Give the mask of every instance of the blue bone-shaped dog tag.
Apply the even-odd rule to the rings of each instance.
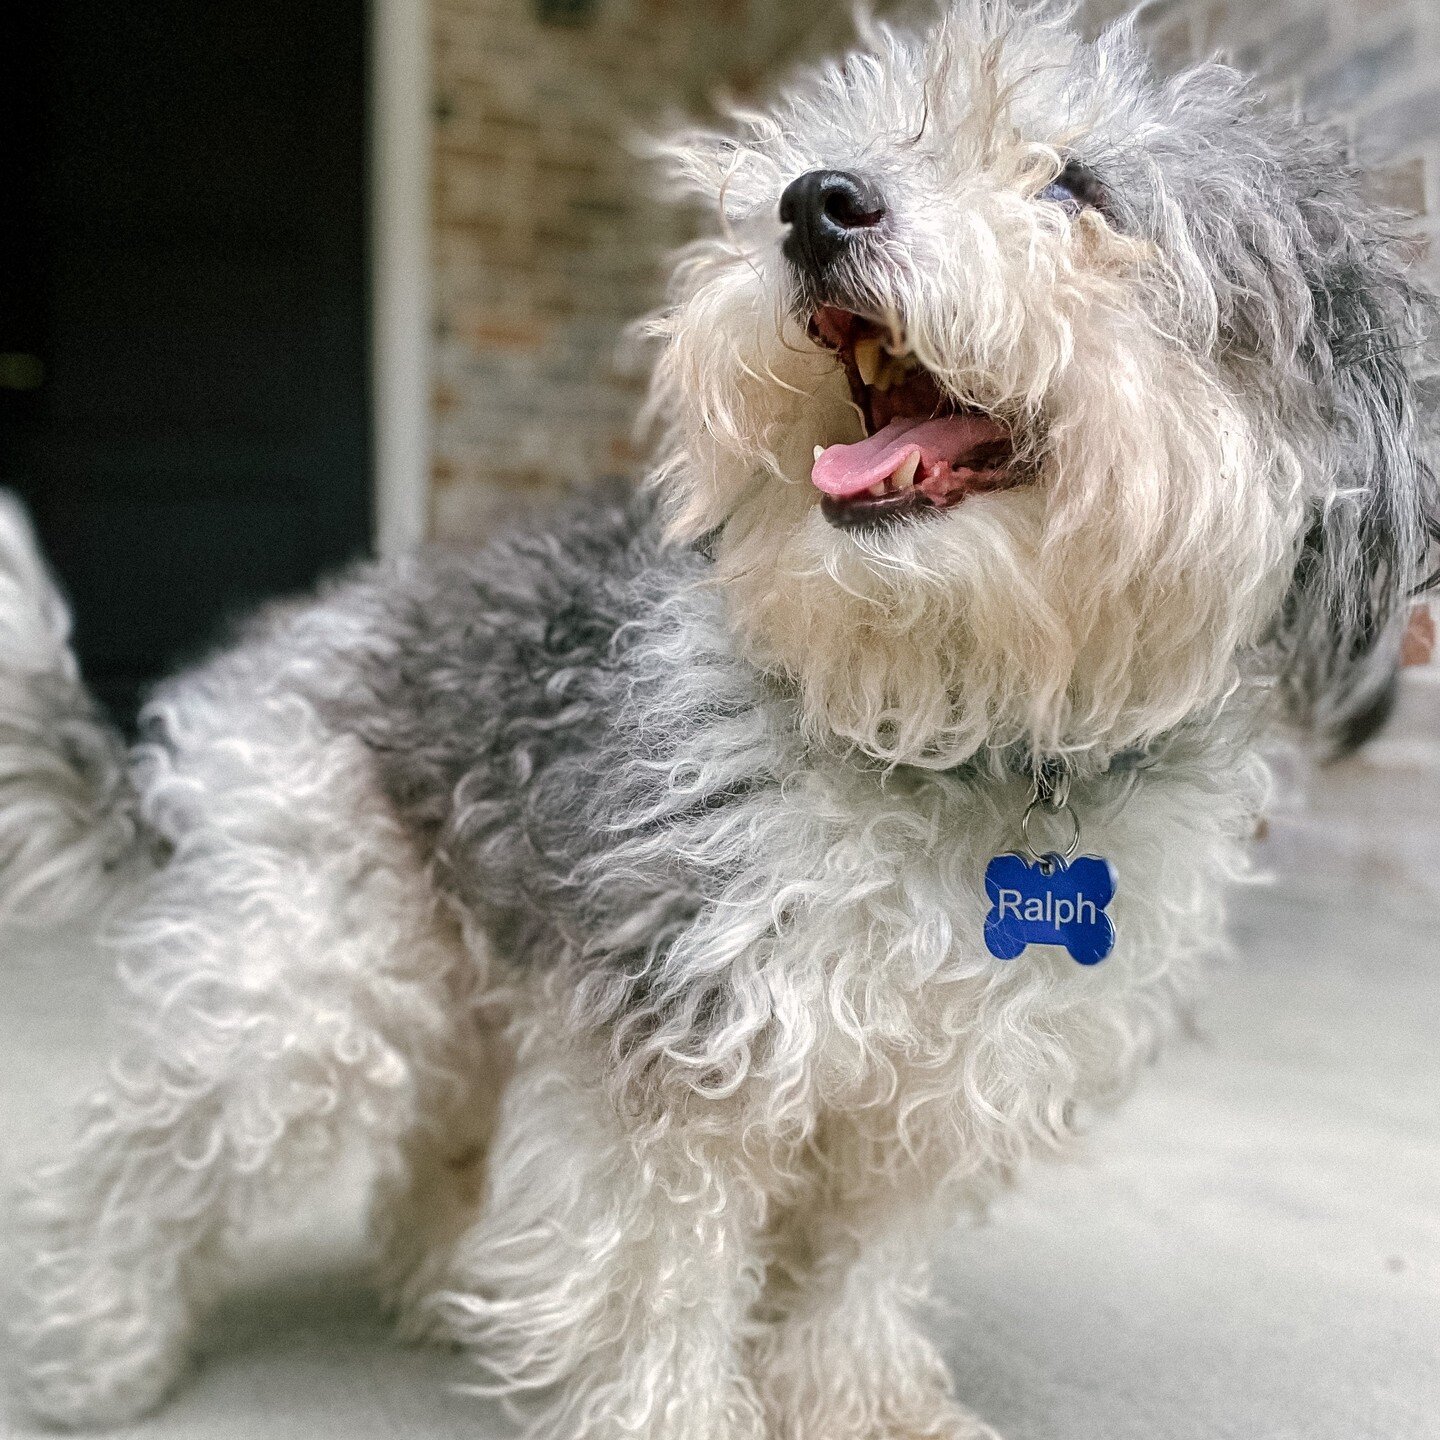
[[[999,960],[1015,959],[1032,943],[1062,946],[1081,965],[1095,965],[1107,957],[1115,944],[1115,929],[1106,909],[1115,894],[1116,880],[1112,865],[1102,857],[1082,856],[1069,861],[1054,852],[1033,862],[1014,852],[993,857],[986,868],[985,887],[991,906],[983,931],[989,952]]]

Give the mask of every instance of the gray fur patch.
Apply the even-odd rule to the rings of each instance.
[[[1139,133],[1124,114],[1084,139],[1084,157],[1105,183],[1119,224],[1154,240],[1171,258],[1191,257],[1204,273],[1181,278],[1206,304],[1192,315],[1196,348],[1210,347],[1244,393],[1264,396],[1274,424],[1303,457],[1316,503],[1266,665],[1277,672],[1289,718],[1340,746],[1391,691],[1411,596],[1435,581],[1428,568],[1440,530],[1440,484],[1434,472],[1433,402],[1421,382],[1436,361],[1437,298],[1414,264],[1405,220],[1368,200],[1346,136],[1335,126],[1265,109],[1249,79],[1220,64],[1198,66],[1160,87],[1153,102],[1144,99],[1150,84],[1144,61],[1132,50],[1136,107],[1149,105],[1156,121]]]
[[[661,544],[647,504],[611,496],[573,501],[541,531],[513,533],[472,555],[434,557],[387,584],[383,642],[368,656],[343,721],[370,745],[389,801],[433,856],[438,883],[482,923],[509,962],[533,967],[570,960],[623,972],[642,989],[647,968],[730,877],[683,853],[683,832],[763,784],[775,742],[759,712],[767,708],[762,679],[730,654],[701,555]],[[674,785],[675,760],[702,729],[728,723],[752,734],[756,752],[741,763]]]

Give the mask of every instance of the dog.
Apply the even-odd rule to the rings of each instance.
[[[131,1039],[64,1150],[31,1186],[15,1342],[22,1392],[37,1414],[68,1426],[117,1422],[149,1410],[181,1375],[194,1319],[223,1280],[227,1244],[359,1137],[376,1157],[376,1262],[405,1334],[464,1347],[488,1391],[522,1404],[536,1434],[592,1440],[971,1440],[994,1433],[954,1400],[941,1358],[915,1317],[932,1237],[1125,1091],[1195,994],[1267,793],[1266,745],[1284,732],[1331,750],[1362,740],[1386,708],[1413,594],[1427,582],[1440,510],[1421,385],[1434,309],[1398,223],[1366,199],[1344,144],[1325,129],[1265,110],[1240,75],[1215,63],[1156,79],[1129,23],[1084,42],[1064,15],[1014,0],[961,0],[918,32],[869,22],[854,54],[801,74],[776,102],[654,147],[674,194],[708,209],[711,231],[678,256],[667,303],[644,327],[657,346],[649,411],[657,458],[647,490],[576,498],[470,555],[422,555],[362,570],[261,616],[228,648],[154,692],[128,754],[90,705],[65,644],[65,617],[16,512],[3,535],[5,888],[12,912],[106,912],[131,1000]]]

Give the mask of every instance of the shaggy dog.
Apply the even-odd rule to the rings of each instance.
[[[1391,220],[1368,205],[1335,137],[1260,109],[1237,74],[1212,64],[1157,82],[1125,26],[1089,46],[1058,19],[1003,0],[975,0],[919,35],[872,25],[859,52],[801,77],[777,104],[662,148],[677,190],[708,205],[716,230],[682,254],[655,336],[656,501],[594,497],[468,557],[422,557],[359,572],[309,602],[268,612],[232,647],[154,694],[128,757],[93,718],[64,645],[64,619],[14,514],[4,533],[4,849],[11,906],[28,914],[89,907],[125,867],[144,866],[115,922],[137,1029],[67,1148],[35,1184],[18,1349],[25,1396],[58,1423],[107,1423],[144,1412],[173,1384],[231,1238],[359,1135],[379,1159],[375,1230],[404,1332],[462,1345],[547,1436],[663,1440],[969,1440],[990,1432],[953,1402],[938,1354],[912,1316],[932,1235],[1127,1086],[1192,992],[1266,790],[1261,741],[1282,725],[1353,740],[1383,709],[1438,510],[1416,380],[1428,309]],[[1114,874],[1114,952],[1093,966],[1044,943],[1001,961],[986,946],[987,866],[1022,841],[1048,884],[1077,842]]]

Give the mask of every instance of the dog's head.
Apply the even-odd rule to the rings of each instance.
[[[805,76],[768,111],[737,114],[733,133],[686,133],[665,150],[675,180],[710,203],[718,231],[680,257],[670,305],[652,324],[664,343],[653,396],[665,435],[659,474],[679,534],[708,535],[751,656],[797,683],[809,722],[883,759],[947,765],[990,745],[1101,755],[1146,742],[1257,679],[1283,695],[1292,716],[1340,728],[1374,704],[1393,672],[1409,594],[1422,577],[1437,499],[1419,438],[1415,372],[1427,303],[1407,275],[1401,245],[1363,201],[1337,141],[1313,127],[1263,113],[1234,71],[1209,65],[1162,84],[1151,76],[1127,27],[1086,45],[1057,20],[1008,0],[972,0],[922,34],[873,27],[860,51]]]

